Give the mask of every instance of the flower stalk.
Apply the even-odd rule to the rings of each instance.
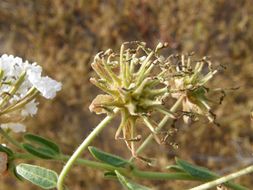
[[[130,170],[126,168],[121,168],[117,167],[104,163],[78,158],[75,162],[74,164],[92,168],[103,171],[112,171],[112,172],[116,170],[123,174],[132,178],[142,179],[153,180],[176,180],[199,181],[203,181],[203,179],[199,179],[189,175],[189,174],[178,172],[171,173],[163,172],[152,172],[139,170],[139,169],[135,167],[131,170]],[[225,185],[235,190],[246,190],[246,188],[240,185],[236,184],[232,182],[228,182],[223,185]],[[18,153],[20,154],[15,154],[15,159],[18,159],[33,160],[35,157],[29,154],[22,154]],[[62,155],[54,159],[54,161],[67,161],[69,160],[71,156],[67,155]]]
[[[140,146],[136,151],[136,154],[140,154],[151,142],[154,137],[153,133],[152,135],[151,133]],[[168,115],[166,115],[160,122],[158,125],[159,126],[155,129],[156,133],[160,131],[166,124],[171,117]],[[179,98],[176,102],[171,108],[170,110],[172,113],[176,111],[180,106],[184,97],[183,96]],[[132,161],[136,158],[132,156],[130,159],[130,161]]]
[[[22,145],[17,141],[10,136],[9,135],[7,132],[0,127],[0,134],[9,142],[15,146],[20,149],[23,149]]]
[[[114,113],[115,114],[109,115],[102,120],[95,128],[84,140],[69,159],[63,168],[59,176],[57,184],[57,189],[60,190],[64,190],[64,181],[67,175],[74,164],[80,156],[84,150],[88,147],[93,140],[108,124],[114,117],[117,113],[120,110],[116,109],[115,108]]]

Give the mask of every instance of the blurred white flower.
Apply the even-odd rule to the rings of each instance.
[[[17,133],[21,132],[25,132],[26,130],[26,126],[22,124],[18,123],[10,123],[6,124],[1,124],[0,128],[1,127],[3,129],[10,129],[14,132]]]
[[[25,80],[24,81],[18,90],[20,91],[18,92],[27,92],[31,87],[35,87],[37,90],[41,92],[42,96],[49,99],[53,98],[56,94],[57,91],[61,90],[61,83],[58,82],[46,76],[46,77],[41,76],[42,72],[42,70],[41,66],[37,65],[37,63],[33,63],[31,64],[27,61],[23,62],[21,58],[17,57],[15,57],[12,55],[7,55],[5,54],[1,56],[0,63],[0,69],[1,69],[3,73],[2,80],[1,91],[9,91],[10,89],[10,84],[6,84],[9,82],[9,83],[13,82],[18,79],[23,72],[26,72]]]
[[[30,64],[28,61],[24,61],[20,58],[12,55],[7,55],[5,54],[0,57],[0,114],[1,118],[6,118],[8,115],[8,120],[2,120],[0,123],[2,123],[1,128],[10,128],[14,131],[20,132],[25,130],[25,126],[15,123],[23,120],[27,116],[31,116],[37,114],[37,105],[36,98],[39,94],[48,99],[51,99],[55,97],[57,92],[61,90],[62,84],[54,80],[47,76],[42,76],[42,67],[34,63]],[[19,119],[17,122],[17,118]]]
[[[41,77],[39,78],[33,78],[33,80],[31,81],[33,85],[37,90],[41,92],[42,96],[48,99],[51,99],[55,97],[56,96],[56,92],[61,90],[62,86],[62,84],[48,77]]]
[[[33,101],[32,101],[25,105],[21,112],[22,117],[23,116],[27,116],[30,115],[32,116],[36,114],[38,109],[37,106],[39,104],[37,101],[36,103],[34,99]]]
[[[37,63],[33,63],[31,64],[27,61],[23,62],[21,58],[17,57],[15,57],[12,55],[7,55],[5,54],[1,56],[0,63],[0,67],[3,72],[4,77],[6,82],[8,81],[11,82],[15,82],[12,80],[16,80],[23,72],[26,72],[26,76],[24,82],[22,82],[26,85],[22,85],[19,89],[19,91],[27,92],[29,88],[34,87],[39,91],[41,92],[42,96],[43,96],[48,99],[51,99],[55,97],[56,93],[60,90],[62,85],[58,82],[46,76],[46,77],[41,76],[42,72],[42,70],[41,66],[37,65]],[[3,84],[3,89],[4,87],[7,91],[9,90],[8,86],[4,85]]]

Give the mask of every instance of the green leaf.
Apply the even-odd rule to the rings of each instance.
[[[121,183],[125,190],[151,190],[150,188],[143,186],[131,181],[126,178],[116,170],[115,171],[115,172],[117,176],[120,183]]]
[[[5,152],[9,157],[13,155],[14,154],[13,151],[5,146],[4,147],[1,143],[0,145],[0,152]]]
[[[14,163],[10,163],[8,169],[16,178],[17,179],[21,181],[23,181],[23,177],[18,174],[16,169],[16,165]]]
[[[57,154],[53,151],[50,149],[40,147],[38,148],[33,146],[33,145],[26,143],[25,143],[22,145],[25,150],[31,154],[40,158],[45,159],[50,159],[54,158]]]
[[[210,180],[216,179],[218,176],[216,174],[205,168],[193,165],[183,160],[177,159],[176,157],[176,162],[183,170],[191,175],[191,176],[199,178],[199,179]]]
[[[181,166],[177,165],[170,165],[166,167],[166,169],[171,170],[178,172],[185,172],[185,171]]]
[[[55,152],[55,153],[60,154],[60,147],[59,149],[58,145],[51,141],[47,139],[40,136],[35,135],[31,134],[25,134],[24,137],[25,140],[29,141],[38,145],[40,145],[48,149],[50,149]]]
[[[105,172],[104,175],[105,178],[108,179],[115,179],[116,178],[117,179],[116,173],[114,172],[112,172],[108,171],[110,172]]]
[[[89,150],[94,157],[95,158],[98,160],[116,167],[121,167],[132,166],[131,163],[124,159],[115,155],[110,154],[102,151],[94,147],[90,147],[92,146],[88,147]]]
[[[57,173],[53,171],[39,166],[27,164],[22,164],[24,163],[20,164],[16,167],[17,173],[27,180],[36,185],[44,189],[51,189],[56,187],[57,183],[58,177]]]

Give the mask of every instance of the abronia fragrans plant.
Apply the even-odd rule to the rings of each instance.
[[[97,75],[89,80],[101,90],[102,94],[97,95],[90,105],[89,110],[98,114],[106,114],[106,116],[84,140],[72,155],[66,155],[62,153],[58,145],[47,139],[34,134],[25,133],[23,137],[24,142],[17,141],[10,135],[11,129],[15,132],[25,132],[25,127],[20,124],[26,117],[36,114],[38,104],[35,97],[41,95],[48,99],[52,99],[61,88],[61,83],[50,78],[42,76],[42,68],[35,63],[31,64],[18,57],[3,55],[0,60],[0,94],[0,116],[1,126],[0,131],[5,140],[0,147],[0,172],[3,174],[10,170],[18,178],[23,178],[44,189],[52,189],[65,190],[64,181],[73,165],[78,164],[105,171],[105,176],[118,179],[125,189],[133,190],[137,189],[144,190],[150,189],[134,182],[130,179],[180,180],[213,181],[191,190],[198,190],[211,188],[221,184],[235,190],[247,189],[228,180],[230,180],[253,171],[253,167],[251,166],[231,175],[220,178],[218,175],[206,169],[198,167],[180,159],[176,159],[176,164],[166,168],[176,170],[172,172],[152,172],[140,170],[134,161],[134,157],[147,161],[144,157],[140,156],[141,152],[146,148],[153,138],[162,143],[158,136],[166,126],[168,120],[179,120],[183,117],[184,122],[196,121],[200,117],[206,117],[209,122],[216,124],[215,116],[211,108],[213,102],[207,94],[213,90],[206,87],[208,83],[218,71],[212,65],[211,61],[205,57],[199,60],[194,59],[191,55],[173,55],[167,56],[161,53],[163,49],[167,47],[167,43],[160,43],[153,49],[148,48],[144,42],[123,42],[119,52],[110,49],[97,53],[91,65]],[[102,151],[94,147],[88,147],[99,133],[119,114],[122,120],[115,132],[115,140],[123,139],[131,151],[132,158],[128,160]],[[23,163],[16,165],[16,159],[30,160],[35,159],[53,160],[66,163],[59,175],[53,171],[40,166]],[[137,132],[140,121],[151,133],[137,149],[134,142],[144,140]],[[87,147],[96,161],[79,158]],[[157,122],[156,114],[163,116],[161,120]],[[171,101],[175,101],[174,105],[170,105]]]

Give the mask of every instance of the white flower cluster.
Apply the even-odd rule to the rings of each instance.
[[[44,97],[48,99],[54,98],[57,91],[61,90],[62,84],[46,76],[42,76],[42,67],[34,63],[30,64],[28,61],[24,61],[20,58],[12,55],[7,55],[5,54],[0,57],[0,118],[1,128],[8,128],[8,124],[9,123],[9,128],[16,129],[12,131],[24,131],[24,127],[20,128],[16,126],[23,126],[18,123],[15,127],[15,123],[7,122],[1,121],[1,116],[6,113],[10,115],[13,112],[21,111],[18,113],[23,117],[36,114],[38,104],[35,99],[39,93]]]

